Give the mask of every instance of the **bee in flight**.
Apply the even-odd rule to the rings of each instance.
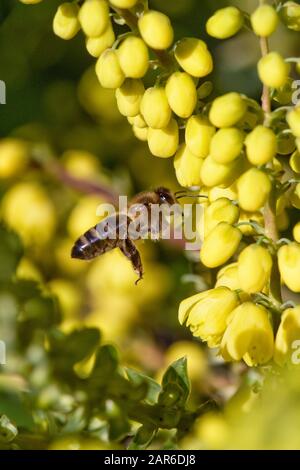
[[[98,224],[87,231],[76,241],[72,249],[71,254],[72,258],[86,260],[90,260],[115,248],[119,248],[124,255],[129,259],[136,274],[139,276],[136,283],[143,278],[143,268],[139,252],[135,244],[126,230],[127,237],[120,237],[120,233],[125,229],[127,229],[129,224],[135,220],[127,215],[122,217],[120,213],[116,213],[114,216],[109,216]],[[184,196],[177,194],[185,192],[181,190],[174,194],[167,188],[161,187],[153,191],[147,191],[139,193],[130,201],[129,208],[134,205],[140,205],[146,208],[149,220],[151,212],[151,206],[156,204],[160,206],[164,204],[171,206],[176,203],[179,198]],[[110,226],[116,229],[115,236],[110,237]],[[105,231],[101,229],[100,226],[105,227]],[[149,229],[151,232],[151,223]]]

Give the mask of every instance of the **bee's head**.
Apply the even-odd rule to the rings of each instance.
[[[174,196],[170,190],[166,188],[162,187],[159,188],[155,190],[155,192],[158,195],[159,199],[159,204],[167,204],[172,205],[176,203],[176,200]]]

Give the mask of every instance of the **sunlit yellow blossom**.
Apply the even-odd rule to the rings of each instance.
[[[243,168],[243,159],[241,158],[236,159],[226,164],[217,163],[210,155],[204,161],[201,170],[201,177],[203,182],[205,186],[209,187],[223,185],[229,186],[234,182],[241,172]]]
[[[140,110],[143,117],[148,126],[155,129],[160,129],[166,127],[169,123],[171,118],[172,112],[168,102],[165,90],[163,87],[151,87],[146,90],[142,98]]]
[[[183,72],[174,72],[170,77],[167,82],[166,87],[166,93],[169,104],[171,108],[175,114],[182,118],[186,118],[190,117],[194,110],[197,102],[197,94],[196,87],[192,78],[187,73]]]
[[[115,40],[115,34],[112,26],[111,23],[110,23],[105,30],[100,36],[96,37],[87,37],[86,40],[86,47],[88,52],[94,57],[98,58],[106,49],[111,47],[114,44]]]
[[[278,261],[280,273],[283,281],[289,289],[295,292],[300,292],[300,244],[293,242],[283,246],[279,249],[278,254]]]
[[[263,37],[267,37],[271,35],[276,30],[279,20],[276,10],[270,5],[264,4],[266,5],[260,5],[251,15],[251,24],[254,31],[256,35]]]
[[[121,114],[125,116],[133,117],[139,114],[141,100],[144,93],[144,86],[142,81],[137,79],[133,79],[127,78],[120,88],[116,89],[116,96],[118,108]]]
[[[230,224],[233,224],[237,222],[239,218],[239,211],[238,206],[234,204],[227,198],[223,197],[216,200],[209,205],[205,211],[204,221],[205,227],[205,236],[222,221],[227,222]]]
[[[236,34],[242,27],[244,22],[244,18],[242,12],[236,7],[231,6],[229,7],[223,8],[216,11],[209,19],[206,24],[206,29],[208,34],[216,38],[221,39],[225,39],[230,37]]]
[[[170,157],[174,155],[178,147],[179,137],[178,125],[175,119],[171,119],[169,123],[165,128],[161,129],[155,129],[149,128],[148,135],[148,142],[149,148],[152,154],[157,157],[166,158]]]
[[[122,70],[126,77],[135,78],[142,78],[146,73],[148,69],[149,63],[149,58],[148,49],[146,45],[142,39],[134,36],[130,36],[123,40],[117,51],[120,65]]]
[[[189,118],[186,125],[185,138],[186,143],[192,153],[200,158],[206,158],[209,152],[211,140],[216,131],[215,127],[211,125],[209,121],[206,117],[199,115],[194,115]]]
[[[209,346],[212,347],[219,345],[222,336],[226,328],[228,318],[231,313],[237,306],[239,302],[237,294],[226,287],[219,287],[204,292],[202,296],[194,296],[182,302],[179,311],[179,317],[182,324],[186,321],[186,325],[190,328],[194,336],[200,337],[202,340],[207,341]]]
[[[248,293],[253,293],[262,291],[267,283],[269,282],[272,266],[272,258],[268,250],[265,248],[256,244],[250,244],[240,254],[238,260],[238,275],[241,289]]]
[[[175,54],[176,59],[184,71],[195,77],[203,77],[207,75],[212,72],[213,66],[213,62],[212,57],[208,49],[206,44],[202,40],[195,38],[185,38],[176,43]]]
[[[221,353],[225,360],[233,360],[237,361],[243,358],[249,366],[254,366],[266,363],[272,358],[274,342],[273,331],[269,318],[267,310],[262,306],[253,304],[252,302],[246,302],[239,306],[232,312],[230,320],[223,337],[221,344]]]
[[[174,161],[174,166],[176,174],[177,179],[181,186],[188,187],[195,186],[199,186],[201,183],[200,172],[203,160],[193,155],[185,144],[182,144],[179,148],[176,154]]]
[[[86,0],[81,7],[79,13],[79,21],[84,32],[87,36],[92,37],[97,37],[101,35],[105,30],[109,22],[109,10],[108,3],[104,0]]]
[[[221,129],[213,136],[210,147],[210,155],[216,162],[224,164],[228,163],[237,158],[241,153],[243,146],[244,136],[243,132],[236,128],[225,128]]]
[[[125,76],[120,66],[118,57],[117,52],[111,49],[106,49],[101,55],[98,60],[96,64],[96,73],[100,83],[104,88],[119,88],[123,83],[125,79]]]
[[[242,234],[239,229],[234,227],[226,222],[220,222],[207,236],[204,241],[200,251],[200,260],[206,267],[212,268],[220,266],[229,260],[235,253],[242,238]]]
[[[241,95],[235,92],[231,92],[221,96],[215,99],[212,104],[209,114],[209,118],[213,125],[220,128],[234,126],[244,115],[247,109],[247,105],[245,100],[241,96]]]
[[[289,67],[280,54],[276,52],[270,52],[265,56],[260,59],[258,63],[258,74],[261,81],[267,86],[274,88],[279,88],[284,85],[288,78]]]
[[[53,30],[55,34],[63,39],[68,40],[73,38],[77,33],[80,29],[80,24],[78,20],[79,6],[73,3],[68,2],[61,4],[58,8],[53,20]]]
[[[142,37],[148,46],[154,49],[161,50],[166,49],[170,47],[173,41],[174,32],[170,21],[168,17],[164,14],[160,12],[152,10],[148,10],[139,18],[138,25],[140,33]]]
[[[241,208],[246,211],[254,212],[263,207],[268,197],[271,190],[271,184],[270,179],[267,174],[260,170],[256,168],[252,168],[247,171],[239,178],[237,182],[238,196],[239,203]]]
[[[277,145],[276,136],[272,130],[261,125],[259,125],[252,130],[247,136],[245,140],[247,159],[254,165],[258,166],[263,165],[267,163],[272,160],[275,156],[277,151]]]

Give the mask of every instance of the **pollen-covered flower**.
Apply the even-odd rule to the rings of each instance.
[[[230,320],[223,337],[220,351],[224,359],[228,361],[237,361],[243,359],[250,366],[254,366],[266,363],[272,358],[274,346],[274,339],[273,330],[269,319],[268,312],[263,306],[257,305],[251,302],[245,302],[234,310],[231,315]]]
[[[223,334],[226,328],[228,319],[232,311],[238,306],[239,302],[237,294],[226,287],[218,287],[193,296],[181,302],[179,309],[179,320],[181,324],[185,323],[191,330],[194,336],[198,337],[207,342],[210,347],[215,347],[219,345]]]

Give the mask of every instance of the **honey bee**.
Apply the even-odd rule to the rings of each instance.
[[[136,284],[143,278],[143,266],[139,252],[134,242],[126,230],[126,238],[120,236],[123,231],[128,228],[129,224],[135,220],[127,215],[116,213],[115,215],[107,217],[98,224],[87,231],[75,242],[71,252],[71,257],[83,260],[91,260],[113,249],[118,248],[126,257],[131,263],[134,271],[138,276]],[[158,205],[167,204],[169,207],[176,203],[179,198],[184,196],[179,194],[185,191],[179,191],[174,194],[167,188],[161,187],[153,191],[146,191],[139,193],[131,200],[128,208],[134,205],[140,205],[145,207],[148,215],[148,219],[150,219],[151,209],[152,204]],[[110,227],[114,227],[116,236],[110,238]],[[146,226],[152,231],[151,224]],[[99,227],[101,226],[106,228],[103,230]]]

